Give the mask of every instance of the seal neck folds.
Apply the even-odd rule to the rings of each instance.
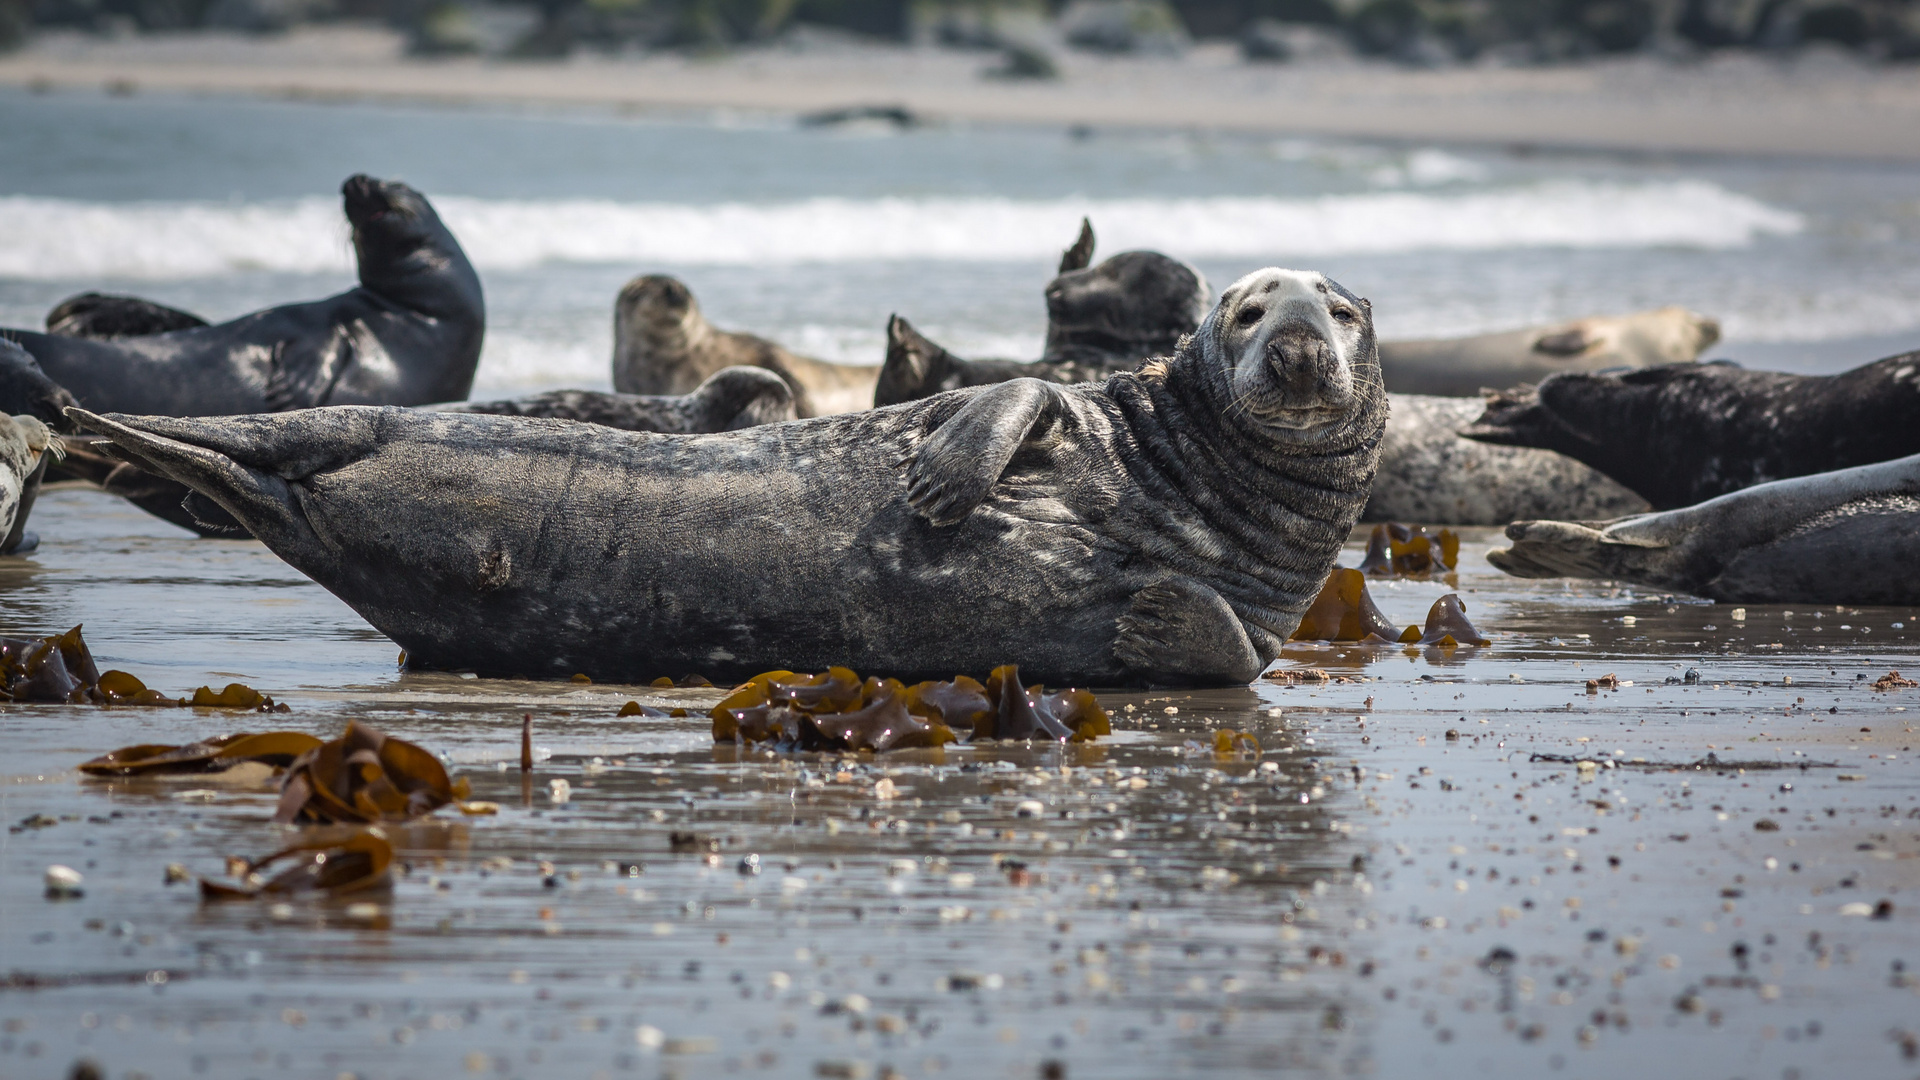
[[[1256,628],[1284,640],[1311,601],[1365,505],[1378,460],[1388,412],[1368,304],[1319,274],[1269,269],[1250,275],[1231,286],[1200,329],[1171,357],[1109,379],[1104,388],[1120,411],[1136,453],[1121,455],[1139,483],[1154,493],[1156,556],[1179,570],[1215,584],[1265,653]]]

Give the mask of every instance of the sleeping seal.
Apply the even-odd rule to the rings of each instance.
[[[791,387],[798,415],[804,418],[868,408],[877,369],[867,365],[842,365],[800,356],[769,340],[754,335],[720,330],[707,321],[687,286],[669,275],[647,275],[630,280],[621,290],[615,303],[613,377],[615,391],[628,394],[665,395],[689,393],[715,372],[730,366],[761,367],[778,373]]]
[[[1492,445],[1462,438],[1457,433],[1473,421],[1483,407],[1474,399],[1391,394],[1391,413],[1382,447],[1378,472],[1362,520],[1461,525],[1503,525],[1516,520],[1547,518],[1579,520],[1609,519],[1648,510],[1645,500],[1591,467],[1553,451]]]
[[[1529,521],[1508,526],[1512,547],[1490,550],[1488,560],[1511,575],[1531,578],[1566,576],[1618,580],[1730,602],[1912,605],[1920,602],[1920,577],[1906,571],[1920,559],[1920,454],[1894,460],[1762,484],[1681,509],[1605,523]]]
[[[1274,657],[1316,594],[1366,500],[1386,416],[1367,303],[1316,273],[1266,269],[1239,280],[1179,352],[1099,384],[1065,386],[1024,379],[867,412],[698,436],[639,434],[548,420],[355,407],[214,420],[72,414],[126,453],[226,508],[266,544],[399,642],[415,667],[631,681],[686,669],[734,680],[775,667],[814,671],[835,663],[915,680],[1017,662],[1027,677],[1059,685],[1244,685]]]
[[[481,345],[485,314],[479,280],[457,243],[422,196],[403,184],[354,176],[341,187],[359,264],[360,287],[324,300],[268,309],[222,324],[107,340],[1,329],[0,334],[25,346],[50,377],[90,408],[174,415],[242,414],[346,403],[419,404],[465,398],[470,388]]]
[[[575,390],[559,390],[523,398],[484,402],[460,402],[429,406],[434,411],[564,419],[633,431],[687,434],[722,432],[796,419],[792,388],[776,373],[759,367],[729,367],[713,374],[692,391],[682,395],[643,395]]]
[[[1593,466],[1643,496],[1656,510],[1686,506],[1764,482],[1889,460],[1920,451],[1920,351],[1898,355],[1829,377],[1744,370],[1728,363],[1673,365],[1617,374],[1560,375],[1489,399],[1483,416],[1462,433],[1492,443],[1553,449]]]
[[[1451,339],[1384,341],[1380,346],[1383,373],[1389,393],[1463,397],[1478,397],[1485,388],[1501,388],[1540,380],[1558,373],[1690,362],[1720,338],[1718,322],[1674,305],[1622,316],[1590,317],[1567,323]]]
[[[985,385],[1028,376],[1059,383],[1093,382],[1135,367],[1150,357],[1171,355],[1182,337],[1195,330],[1211,304],[1210,288],[1198,269],[1156,251],[1128,251],[1089,267],[1095,240],[1089,223],[1083,220],[1081,237],[1063,256],[1059,273],[1044,289],[1049,321],[1042,356],[1038,361],[965,360],[932,343],[896,314],[889,320],[887,353],[875,387],[874,405],[884,406],[966,386]]]

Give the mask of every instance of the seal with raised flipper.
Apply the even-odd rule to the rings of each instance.
[[[191,486],[401,644],[414,667],[630,681],[690,669],[727,681],[777,667],[814,671],[833,664],[914,680],[1016,662],[1029,679],[1088,686],[1245,684],[1273,659],[1320,588],[1366,499],[1386,415],[1367,303],[1316,273],[1267,269],[1242,278],[1176,354],[1100,383],[1066,386],[1024,379],[877,410],[701,436],[639,434],[553,420],[339,407],[279,415],[193,419],[72,414],[145,467]]]
[[[1906,605],[1920,604],[1920,577],[1906,571],[1920,561],[1920,453],[1888,461],[1760,484],[1689,507],[1609,522],[1525,521],[1507,527],[1511,546],[1490,550],[1488,561],[1520,578],[1571,577],[1606,579],[1701,596],[1723,602]]]
[[[354,175],[341,187],[359,266],[360,286],[324,300],[265,309],[222,324],[131,335],[107,333],[98,321],[89,336],[0,329],[0,335],[23,345],[49,375],[88,408],[181,416],[257,413],[335,404],[424,404],[465,398],[471,386],[485,326],[481,283],[460,247],[426,199],[405,184]]]
[[[1910,351],[1827,377],[1746,370],[1730,363],[1682,364],[1618,373],[1561,375],[1488,398],[1483,415],[1462,431],[1467,437],[1501,445],[1547,448],[1589,464],[1642,496],[1656,509],[1680,508],[1772,480],[1842,469],[1920,452],[1920,353]]]

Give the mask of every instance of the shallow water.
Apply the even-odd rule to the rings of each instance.
[[[1914,665],[1913,610],[1730,608],[1584,584],[1518,582],[1485,566],[1486,533],[1469,534],[1457,583],[1397,581],[1371,587],[1389,617],[1409,623],[1455,586],[1494,645],[1473,651],[1291,648],[1281,667],[1318,666],[1346,682],[1188,694],[1105,694],[1117,732],[1089,747],[963,746],[880,755],[778,755],[713,746],[704,720],[616,720],[626,699],[701,707],[716,693],[399,675],[392,645],[252,541],[198,541],[104,496],[56,491],[36,514],[42,551],[0,567],[0,633],[43,632],[81,622],[99,658],[173,692],[240,679],[293,706],[291,715],[4,705],[0,856],[0,1076],[56,1076],[83,1056],[119,1076],[1049,1076],[1143,1077],[1268,1074],[1471,1075],[1907,1076],[1920,1001],[1920,817],[1912,722],[1920,691],[1873,692],[1862,677]],[[225,857],[277,848],[271,791],[206,780],[85,782],[71,766],[111,747],[279,726],[333,736],[350,717],[428,746],[503,808],[498,817],[439,816],[392,832],[407,870],[373,911],[335,903],[203,906],[189,886],[163,884],[170,862],[217,878]],[[84,898],[45,900],[40,875],[53,862],[85,872]],[[529,712],[541,758],[530,778],[506,770]],[[1255,733],[1261,756],[1215,757],[1212,729]],[[716,853],[671,851],[675,831],[715,840]],[[1610,672],[1623,687],[1589,695],[1584,681]],[[1588,772],[1534,754],[1612,762]],[[1686,766],[1712,753],[1740,769]],[[570,781],[570,801],[551,802],[553,779]]]

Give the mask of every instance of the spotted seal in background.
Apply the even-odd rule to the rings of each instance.
[[[1463,438],[1457,433],[1474,421],[1484,407],[1477,399],[1391,394],[1391,410],[1377,474],[1363,520],[1496,526],[1519,520],[1545,518],[1577,520],[1609,519],[1648,510],[1647,501],[1588,465],[1550,450],[1492,445]]]
[[[714,373],[731,366],[761,367],[777,373],[789,384],[799,417],[807,417],[852,411],[869,407],[877,368],[865,365],[842,365],[801,356],[763,337],[717,329],[707,320],[686,284],[666,275],[645,275],[629,281],[615,298],[613,380],[617,392],[640,395],[688,394]]]
[[[1920,577],[1909,570],[1920,563],[1920,453],[1889,461],[1760,484],[1689,507],[1604,523],[1529,520],[1508,526],[1511,547],[1491,549],[1488,561],[1514,576],[1599,578],[1688,593],[1724,602],[1920,605]]]
[[[459,245],[424,197],[404,184],[355,175],[341,186],[359,265],[360,286],[324,300],[265,309],[226,323],[127,336],[117,331],[166,324],[168,308],[132,298],[97,298],[90,309],[78,297],[56,310],[50,321],[91,336],[0,329],[34,356],[46,373],[88,408],[168,415],[218,415],[266,412],[328,404],[420,404],[466,398],[477,365],[484,328],[484,304],[478,278]]]
[[[1560,324],[1448,339],[1382,341],[1380,348],[1384,379],[1390,393],[1478,398],[1482,391],[1536,382],[1559,373],[1691,362],[1720,338],[1718,322],[1679,307],[1671,306],[1620,316],[1595,316]]]
[[[1367,304],[1318,274],[1267,269],[1242,278],[1177,354],[1098,384],[1065,386],[1024,379],[879,410],[701,436],[646,435],[549,420],[357,407],[214,420],[72,414],[146,467],[193,487],[406,648],[412,666],[627,681],[693,669],[726,681],[776,667],[815,671],[834,663],[912,680],[1016,662],[1031,679],[1092,686],[1245,684],[1273,658],[1319,590],[1367,497],[1386,415]]]
[[[1686,506],[1764,482],[1889,460],[1920,451],[1920,351],[1890,357],[1832,376],[1810,376],[1746,370],[1727,363],[1673,365],[1615,374],[1569,374],[1489,398],[1483,415],[1462,433],[1493,444],[1547,448],[1580,460],[1642,495],[1656,510]]]

